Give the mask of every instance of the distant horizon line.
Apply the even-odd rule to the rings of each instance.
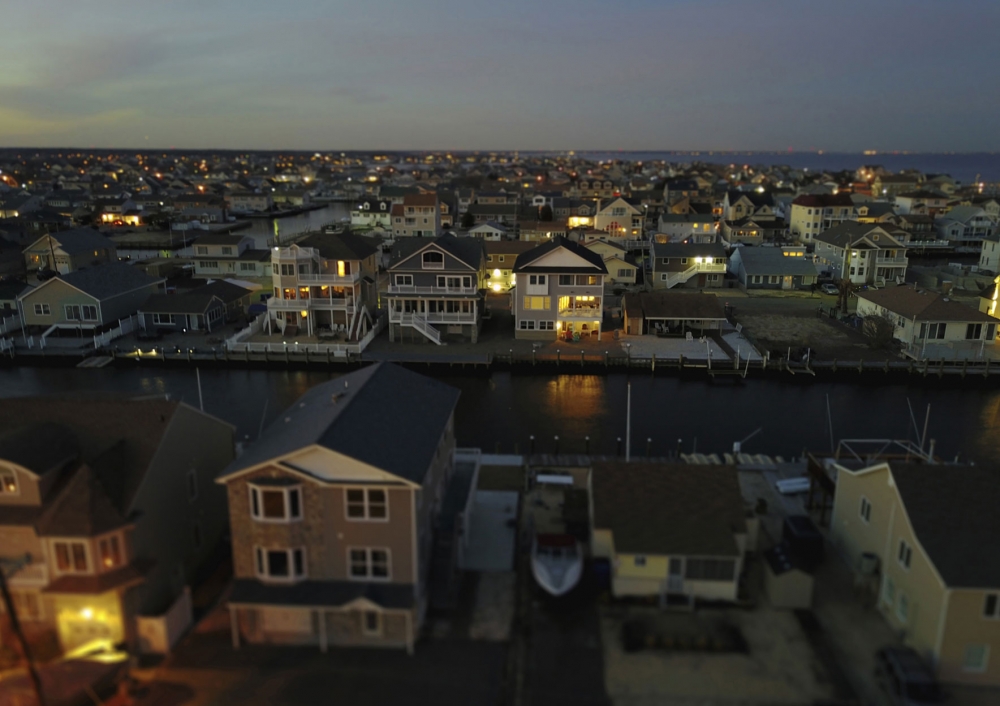
[[[74,152],[101,151],[124,152],[208,152],[302,154],[332,153],[351,154],[504,154],[516,153],[545,155],[616,154],[668,154],[692,156],[765,155],[807,155],[814,156],[837,155],[872,157],[887,155],[896,156],[933,156],[1000,155],[1000,151],[994,150],[967,151],[949,150],[924,151],[914,150],[830,150],[734,149],[602,149],[598,148],[578,149],[434,149],[369,149],[355,148],[347,149],[331,148],[318,150],[309,148],[292,149],[282,148],[222,148],[200,147],[145,147],[123,146],[119,147],[39,146],[0,146],[0,151],[63,151]]]

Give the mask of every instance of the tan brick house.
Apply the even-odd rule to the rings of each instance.
[[[314,387],[290,406],[218,480],[228,489],[235,581],[229,603],[234,643],[316,644],[324,651],[329,644],[413,647],[427,606],[433,527],[454,467],[454,410],[460,393],[455,388],[383,362]]]

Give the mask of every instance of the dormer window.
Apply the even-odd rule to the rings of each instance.
[[[279,487],[261,487],[249,485],[250,494],[251,516],[256,520],[262,522],[290,522],[302,519],[301,486]]]
[[[432,251],[422,253],[422,265],[424,269],[444,269],[444,255],[440,252]]]
[[[0,470],[0,496],[9,496],[19,494],[19,488],[16,475],[12,470]]]
[[[380,210],[384,211],[385,209],[386,211],[386,205],[384,202],[380,204]]]
[[[106,570],[116,568],[122,564],[122,554],[118,535],[113,535],[99,540],[99,555],[101,568]]]
[[[366,201],[363,205],[363,209],[365,210],[369,210],[370,208],[370,204],[367,202]]]

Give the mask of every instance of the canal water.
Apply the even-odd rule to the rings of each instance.
[[[323,208],[291,216],[276,218],[250,218],[251,227],[236,232],[241,235],[249,235],[254,237],[258,248],[266,248],[268,239],[276,237],[280,239],[290,238],[303,233],[320,230],[325,226],[331,224],[339,224],[343,218],[350,217],[349,204],[339,202],[328,205]]]
[[[485,451],[526,452],[533,434],[536,452],[554,452],[558,435],[560,453],[583,453],[588,435],[591,453],[614,454],[619,438],[625,436],[628,381],[632,384],[632,455],[645,456],[650,438],[652,456],[666,456],[677,452],[724,453],[743,440],[743,452],[793,457],[808,449],[824,451],[829,448],[828,397],[835,438],[916,438],[907,402],[912,404],[918,426],[923,427],[926,404],[932,406],[928,437],[936,439],[938,453],[950,459],[956,455],[991,464],[1000,440],[1000,390],[835,383],[803,383],[748,379],[742,384],[721,384],[642,375],[523,375],[497,372],[490,376],[434,376],[462,390],[455,427],[459,445],[481,447]],[[236,425],[240,438],[256,438],[262,420],[268,424],[309,387],[337,376],[329,373],[296,371],[206,370],[201,373],[205,410]],[[0,398],[27,395],[108,391],[138,395],[171,395],[197,407],[198,393],[194,371],[175,369],[67,369],[25,368],[0,370]],[[374,428],[372,434],[393,432]]]

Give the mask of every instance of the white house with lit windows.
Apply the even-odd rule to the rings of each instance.
[[[618,197],[605,202],[601,203],[594,218],[594,228],[606,232],[610,238],[629,239],[639,239],[643,236],[644,222],[644,210],[622,197]]]

